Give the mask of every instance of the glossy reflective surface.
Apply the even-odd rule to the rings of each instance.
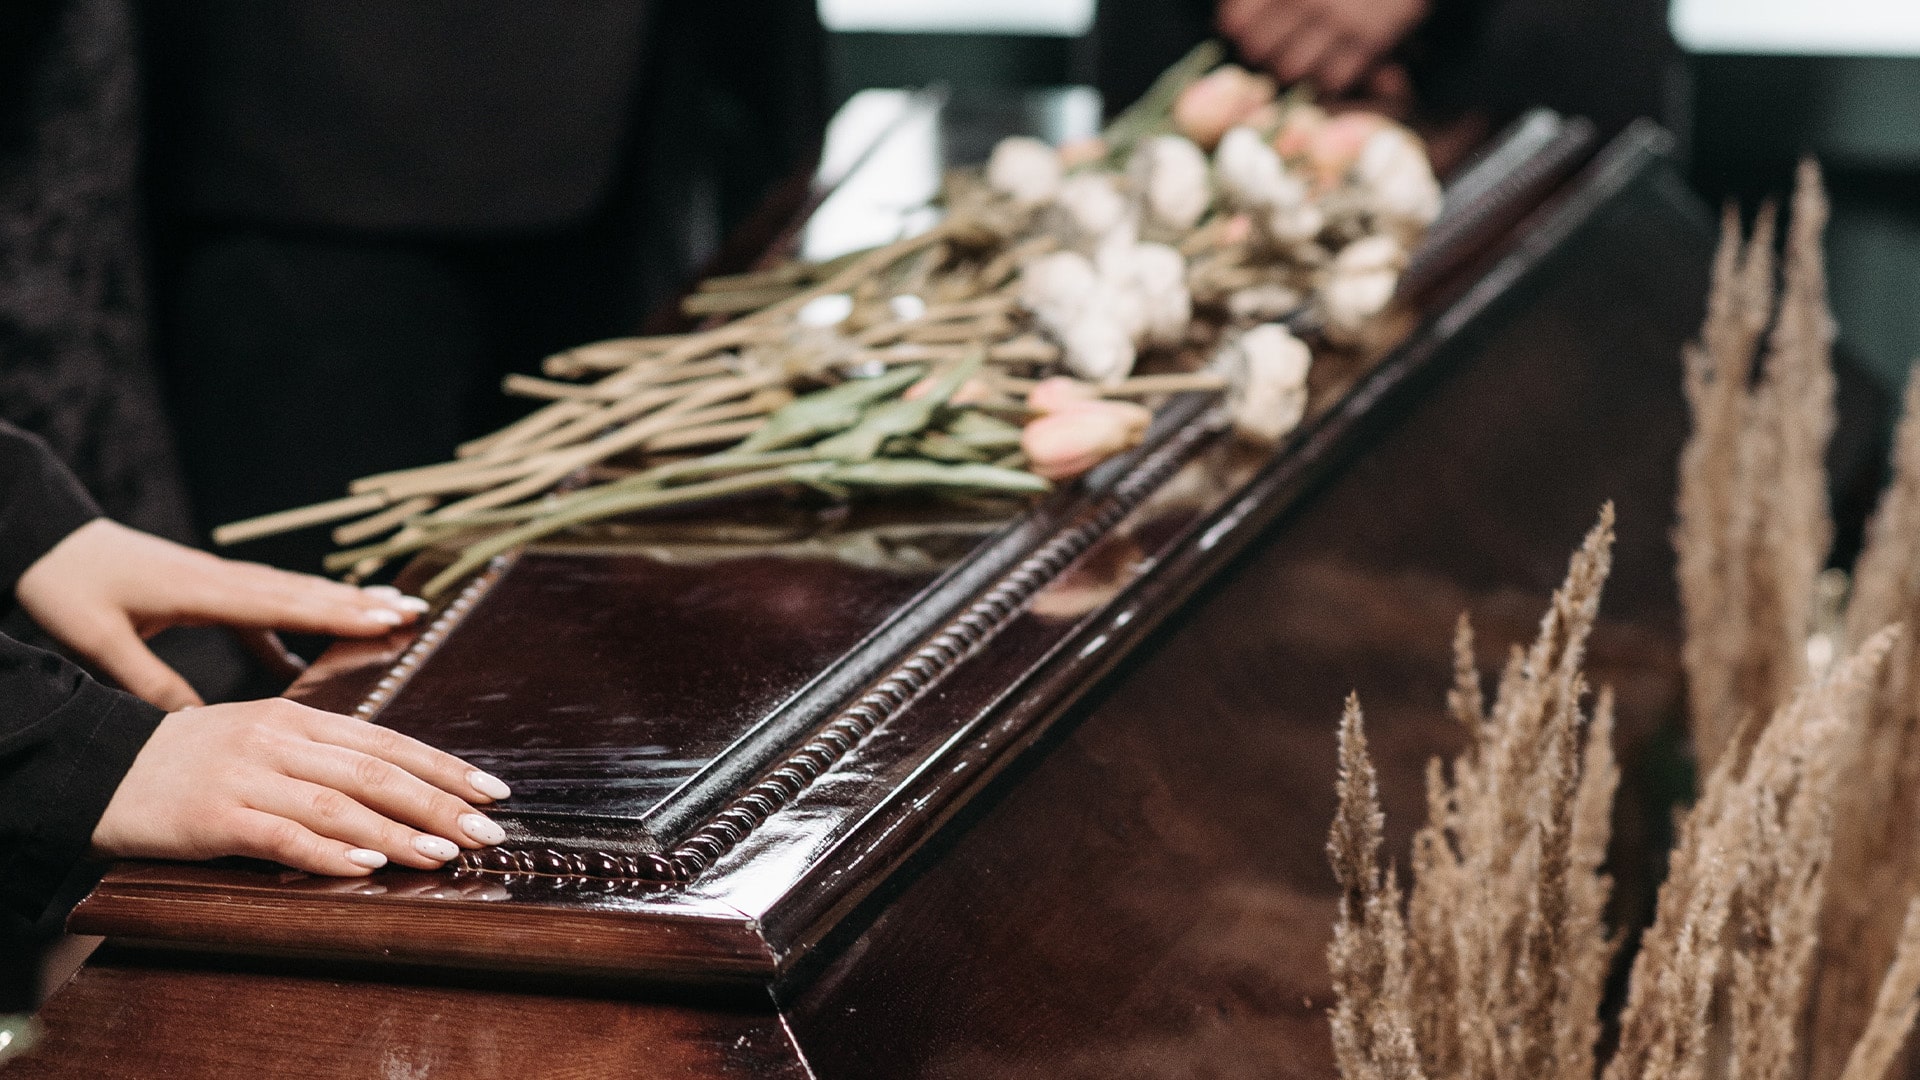
[[[869,565],[833,553],[745,554],[722,548],[704,559],[697,545],[684,545],[673,562],[654,555],[536,551],[522,557],[378,718],[378,722],[442,747],[502,777],[516,790],[510,812],[639,816],[869,633],[938,574],[949,551]]]

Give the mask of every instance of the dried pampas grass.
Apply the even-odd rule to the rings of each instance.
[[[1694,808],[1685,819],[1652,927],[1646,932],[1634,963],[1618,1051],[1606,1069],[1606,1080],[1657,1080],[1711,1076],[1794,1079],[1805,1075],[1803,1031],[1834,831],[1831,804],[1838,776],[1834,751],[1897,635],[1884,630],[1823,681],[1808,683],[1756,733],[1746,762],[1725,755],[1708,778]],[[1717,1016],[1710,1008],[1718,994],[1725,1002]]]
[[[1414,841],[1413,886],[1403,920],[1395,877],[1377,866],[1381,818],[1357,700],[1350,700],[1341,727],[1340,809],[1328,850],[1345,895],[1330,957],[1336,984],[1335,1048],[1344,1076],[1480,1077],[1519,1080],[1593,1074],[1600,992],[1613,949],[1602,920],[1611,884],[1601,872],[1617,770],[1610,750],[1611,702],[1603,692],[1591,720],[1583,713],[1585,648],[1609,566],[1613,511],[1608,507],[1577,556],[1530,649],[1513,652],[1490,707],[1483,698],[1465,619],[1456,638],[1456,685],[1448,704],[1473,738],[1448,775],[1436,762],[1429,772],[1429,820]]]
[[[1686,628],[1685,661],[1695,753],[1709,767],[1730,745],[1743,716],[1766,716],[1785,702],[1807,673],[1805,642],[1813,622],[1817,580],[1832,543],[1824,454],[1834,423],[1830,320],[1821,243],[1829,210],[1817,167],[1810,159],[1800,169],[1788,228],[1780,296],[1775,300],[1772,208],[1762,209],[1752,237],[1742,245],[1737,214],[1727,211],[1702,336],[1687,351],[1685,389],[1696,423],[1681,458],[1675,543]],[[1755,353],[1766,336],[1766,357],[1755,382]]]
[[[1429,766],[1427,825],[1415,836],[1408,895],[1380,859],[1383,820],[1357,699],[1349,699],[1340,730],[1339,808],[1328,852],[1344,894],[1329,958],[1337,996],[1332,1021],[1337,1062],[1347,1080],[1394,1077],[1448,1080],[1707,1080],[1803,1080],[1813,1033],[1808,1030],[1835,839],[1834,801],[1845,775],[1847,732],[1856,727],[1901,632],[1884,628],[1826,676],[1805,680],[1771,718],[1734,733],[1747,753],[1722,755],[1685,818],[1656,911],[1632,967],[1617,1049],[1601,1072],[1596,1061],[1602,993],[1616,944],[1603,923],[1610,882],[1602,871],[1617,770],[1610,745],[1612,700],[1604,690],[1586,716],[1583,660],[1608,570],[1613,521],[1609,507],[1576,556],[1531,648],[1512,652],[1491,704],[1484,700],[1465,619],[1455,638],[1455,682],[1447,707],[1472,735],[1469,748],[1447,768]],[[1883,1080],[1913,1024],[1920,970],[1920,905],[1903,925],[1849,1054],[1843,1080]]]
[[[1820,243],[1828,212],[1817,167],[1805,161],[1798,176],[1777,303],[1771,255],[1773,218],[1765,209],[1743,247],[1736,216],[1728,213],[1715,263],[1713,288],[1699,341],[1687,353],[1686,392],[1696,422],[1681,461],[1676,547],[1687,634],[1685,648],[1695,754],[1704,767],[1747,750],[1735,732],[1745,717],[1770,716],[1809,673],[1807,643],[1818,601],[1816,583],[1832,539],[1823,456],[1833,427],[1831,338]],[[1920,883],[1920,708],[1913,681],[1918,648],[1911,636],[1893,650],[1851,721],[1834,731],[1829,766],[1847,780],[1834,793],[1834,837],[1819,954],[1812,981],[1806,1076],[1834,1080],[1850,1069],[1877,1007],[1876,993],[1906,938],[1905,910]],[[1864,643],[1880,628],[1898,623],[1920,627],[1920,380],[1910,381],[1894,459],[1894,475],[1858,563],[1839,645]],[[1767,356],[1757,384],[1753,378],[1754,356],[1765,335]]]
[[[1910,380],[1890,488],[1871,527],[1836,643],[1854,653],[1829,671],[1808,658],[1831,535],[1823,457],[1834,424],[1831,330],[1820,241],[1828,212],[1816,166],[1805,162],[1798,177],[1776,299],[1772,209],[1763,210],[1749,239],[1727,214],[1700,339],[1688,348],[1685,387],[1695,426],[1680,463],[1676,541],[1694,750],[1705,774],[1696,803],[1682,820],[1652,924],[1641,937],[1605,1080],[1880,1080],[1900,1072],[1920,992],[1920,641],[1899,626],[1920,626],[1920,377]],[[1342,720],[1341,811],[1329,849],[1346,894],[1334,946],[1336,1050],[1344,1076],[1478,1080],[1594,1080],[1603,984],[1614,948],[1602,920],[1610,883],[1601,871],[1618,771],[1611,751],[1611,702],[1604,690],[1586,719],[1581,664],[1607,570],[1610,509],[1575,558],[1531,649],[1513,651],[1492,704],[1485,702],[1465,618],[1458,629],[1449,710],[1472,740],[1450,771],[1433,762],[1428,772],[1428,822],[1414,839],[1404,917],[1400,886],[1380,861],[1381,816],[1356,701]]]
[[[1844,1075],[1875,1010],[1875,986],[1913,930],[1903,920],[1906,898],[1920,891],[1920,702],[1915,698],[1916,642],[1911,635],[1893,651],[1862,715],[1841,749],[1848,779],[1837,799],[1833,877],[1844,884],[1830,897],[1815,1016],[1812,1077],[1825,1080]],[[1920,628],[1920,378],[1910,378],[1894,456],[1893,480],[1870,527],[1866,545],[1856,565],[1852,598],[1846,613],[1846,637],[1857,641],[1876,627],[1898,622]]]

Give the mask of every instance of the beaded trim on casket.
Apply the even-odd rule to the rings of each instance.
[[[1084,521],[1058,534],[1013,568],[812,737],[668,852],[635,854],[542,847],[501,846],[463,853],[451,869],[463,872],[673,883],[690,881],[710,869],[719,858],[816,781],[880,725],[930,688],[1019,614],[1032,597],[1138,506],[1222,426],[1217,409],[1189,423],[1133,466]],[[355,712],[370,719],[398,691],[452,629],[505,572],[511,562],[499,558],[461,592]]]

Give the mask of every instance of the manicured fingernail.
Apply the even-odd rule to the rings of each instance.
[[[474,840],[484,845],[496,845],[502,843],[506,837],[504,830],[496,823],[481,815],[469,813],[459,816],[458,822],[465,833]]]
[[[451,861],[458,853],[458,848],[453,842],[436,836],[421,835],[416,837],[413,842],[414,848],[425,857],[441,862]]]
[[[394,603],[399,609],[416,614],[426,613],[430,606],[427,600],[417,597],[402,595],[395,599]]]
[[[355,848],[349,850],[346,854],[347,860],[355,865],[369,869],[377,869],[386,865],[389,860],[385,854],[376,850]]]
[[[390,608],[375,608],[367,610],[364,614],[369,621],[385,626],[396,627],[404,621],[404,617],[400,612]]]
[[[467,775],[467,780],[473,789],[493,800],[503,800],[511,797],[511,790],[507,784],[495,776],[480,770],[471,770]]]
[[[398,588],[389,585],[362,586],[362,591],[368,595],[385,600],[395,600],[404,595]]]

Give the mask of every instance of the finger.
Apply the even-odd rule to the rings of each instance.
[[[1285,44],[1304,22],[1305,14],[1299,7],[1292,5],[1263,8],[1258,18],[1249,24],[1240,41],[1241,48],[1247,60],[1276,75],[1275,62]]]
[[[303,710],[309,737],[387,761],[439,789],[472,804],[489,803],[510,797],[511,791],[504,782],[456,757],[393,730],[362,721],[297,706]]]
[[[1296,82],[1314,74],[1321,61],[1336,45],[1338,38],[1337,32],[1329,23],[1318,20],[1302,22],[1281,48],[1273,61],[1273,68],[1277,77],[1286,82]]]
[[[413,620],[427,608],[424,601],[403,595],[391,588],[362,589],[310,575],[297,574],[259,565],[221,562],[197,591],[187,615],[224,624],[346,636],[376,636]]]
[[[500,826],[474,810],[472,806],[379,757],[324,743],[304,743],[295,758],[282,764],[289,775],[333,789],[387,818],[436,836],[448,838],[470,850],[503,842],[506,836]]]
[[[1374,59],[1370,51],[1349,38],[1340,38],[1320,62],[1314,78],[1322,91],[1331,95],[1343,95],[1351,89]]]
[[[278,776],[247,796],[248,806],[296,823],[324,839],[344,844],[351,849],[379,851],[391,862],[419,869],[437,869],[457,856],[461,848],[452,839],[403,825],[372,810],[346,794],[331,787],[288,776]]]
[[[270,629],[229,627],[231,634],[268,672],[289,682],[300,677],[309,666],[305,660],[288,650],[276,632]]]
[[[1404,113],[1411,106],[1413,95],[1411,79],[1403,65],[1396,63],[1388,63],[1375,68],[1368,76],[1367,94],[1388,114]]]
[[[362,848],[320,835],[293,820],[256,809],[244,808],[234,812],[229,854],[267,860],[312,873],[340,877],[363,877],[387,862],[383,852]]]
[[[71,638],[68,643],[128,691],[154,705],[171,712],[203,704],[202,699],[187,681],[151,651],[131,626],[103,626],[93,632]]]
[[[1251,28],[1265,9],[1275,6],[1270,0],[1225,0],[1219,5],[1218,22],[1221,30],[1230,37],[1237,39]]]

